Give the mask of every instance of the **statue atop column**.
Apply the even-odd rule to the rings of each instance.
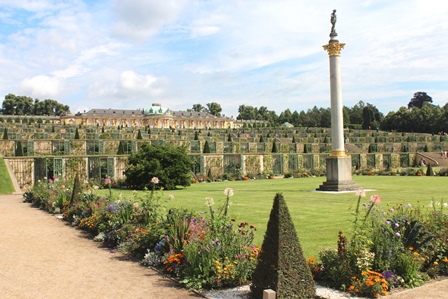
[[[337,36],[337,34],[335,30],[335,26],[337,19],[336,14],[336,10],[334,9],[331,15],[331,23],[332,25],[331,30],[330,37],[332,37],[332,38]]]

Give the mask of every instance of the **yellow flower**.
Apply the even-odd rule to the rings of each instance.
[[[438,265],[438,262],[436,261],[435,260],[434,265]]]
[[[448,257],[444,257],[443,262],[448,263]]]

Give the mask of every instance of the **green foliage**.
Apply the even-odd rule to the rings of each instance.
[[[124,149],[123,141],[121,140],[120,140],[117,152],[117,155],[121,155],[125,154]]]
[[[199,138],[198,131],[195,131],[194,140],[199,140]]]
[[[82,187],[78,173],[75,174],[72,192],[69,206],[71,207],[75,204],[79,202],[81,198]]]
[[[277,146],[275,141],[274,140],[271,152],[273,153],[277,153]]]
[[[426,176],[434,176],[434,172],[430,163],[429,163],[427,167],[426,174]]]
[[[251,289],[253,293],[253,297],[258,299],[263,297],[263,290],[268,289],[273,289],[276,293],[277,298],[281,299],[286,298],[315,298],[314,282],[312,278],[311,273],[304,256],[288,209],[282,194],[277,193],[275,197],[262,247],[261,252],[258,258],[259,262],[253,274]]]
[[[8,140],[9,139],[8,134],[7,128],[5,126],[3,136],[3,140]]]
[[[191,162],[184,147],[179,147],[168,144],[166,146],[156,145],[152,145],[145,143],[140,146],[139,151],[130,155],[128,159],[128,167],[124,173],[126,177],[125,182],[130,188],[141,189],[152,187],[150,180],[153,177],[158,177],[160,181],[158,186],[167,189],[174,189],[178,186],[189,186],[191,182],[190,171],[190,166]]]
[[[142,134],[139,128],[138,132],[136,140],[137,139],[143,139]]]
[[[19,141],[17,141],[15,151],[15,155],[16,157],[21,156],[23,156],[24,155],[23,150],[22,143],[19,139]]]
[[[206,139],[203,149],[203,153],[209,153],[211,152],[209,144],[207,140]]]
[[[78,127],[76,127],[74,138],[75,139],[80,139],[80,137]]]

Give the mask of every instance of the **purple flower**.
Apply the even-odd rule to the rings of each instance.
[[[402,235],[398,232],[397,232],[394,234],[398,237],[400,237]]]

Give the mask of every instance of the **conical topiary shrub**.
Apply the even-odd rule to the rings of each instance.
[[[137,139],[143,139],[142,133],[141,133],[140,129],[138,130]]]
[[[428,164],[426,172],[426,176],[434,176],[434,172],[432,168],[431,164]]]
[[[15,156],[21,156],[25,155],[23,153],[23,149],[21,141],[18,141],[16,147],[15,152]]]
[[[3,139],[4,140],[8,140],[9,138],[8,137],[8,133],[7,128],[4,128]]]
[[[271,152],[273,153],[277,153],[277,148],[275,140],[273,143],[272,150]]]
[[[74,139],[80,139],[80,137],[79,132],[77,127],[75,131]]]
[[[263,242],[261,251],[258,257],[258,264],[253,274],[251,287],[253,299],[259,299],[263,298],[263,291],[267,289],[275,290],[277,299],[301,298],[306,299],[315,298],[315,294],[314,283],[311,272],[302,251],[294,225],[282,194],[278,192],[275,197]]]
[[[71,207],[76,203],[80,201],[82,190],[82,188],[78,173],[76,173],[74,178],[74,182],[73,189],[70,201],[70,207]]]
[[[117,152],[117,155],[123,155],[125,154],[124,151],[123,141],[120,141],[119,144]]]
[[[209,153],[211,152],[210,147],[208,141],[205,141],[204,147],[203,149],[203,153]]]

